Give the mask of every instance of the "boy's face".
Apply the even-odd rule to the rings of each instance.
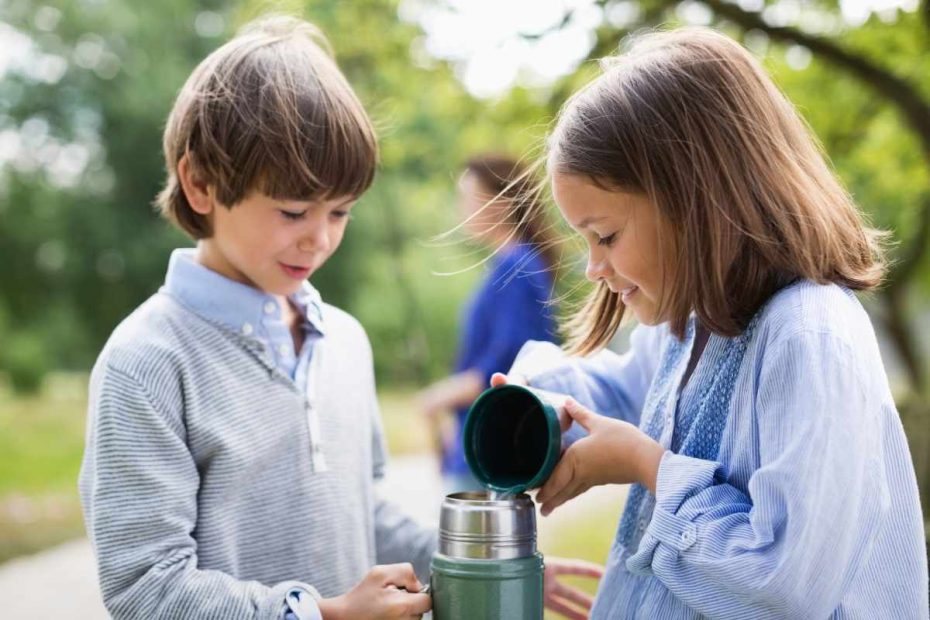
[[[231,209],[216,203],[210,213],[213,235],[199,242],[198,260],[205,266],[229,278],[252,286],[273,295],[285,296],[295,293],[304,281],[323,265],[340,245],[355,198],[346,197],[308,201],[277,200],[254,191]]]
[[[622,302],[633,312],[640,323],[652,325],[665,321],[657,314],[663,283],[662,265],[659,252],[660,230],[657,208],[642,194],[608,191],[600,188],[581,176],[555,173],[551,176],[553,196],[567,223],[583,236],[590,250],[585,276],[593,282],[604,281],[611,291],[620,294]]]

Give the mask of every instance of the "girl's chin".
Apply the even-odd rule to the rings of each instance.
[[[632,312],[638,323],[643,325],[652,326],[658,325],[666,321],[659,317],[658,317],[652,308],[646,309],[637,306],[639,305],[630,304],[625,307]]]

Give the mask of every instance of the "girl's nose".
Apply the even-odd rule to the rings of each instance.
[[[610,275],[610,267],[606,259],[597,260],[594,256],[590,256],[585,270],[585,275],[588,280],[592,282],[597,282],[606,278]]]

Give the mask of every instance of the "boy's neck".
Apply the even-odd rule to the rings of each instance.
[[[197,244],[195,255],[196,262],[205,267],[229,279],[252,287],[261,290],[251,280],[229,263],[217,249],[210,239],[201,239]],[[298,311],[286,296],[274,294],[273,296],[279,304],[282,314],[282,319],[288,327],[294,341],[295,351],[299,352],[303,341],[303,331],[301,327],[301,318]]]

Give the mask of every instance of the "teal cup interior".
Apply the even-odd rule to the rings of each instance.
[[[464,451],[467,464],[478,481],[487,488],[502,493],[516,494],[542,485],[550,475],[561,454],[561,433],[556,408],[530,389],[515,385],[503,385],[486,390],[474,402],[468,413],[463,430]]]

